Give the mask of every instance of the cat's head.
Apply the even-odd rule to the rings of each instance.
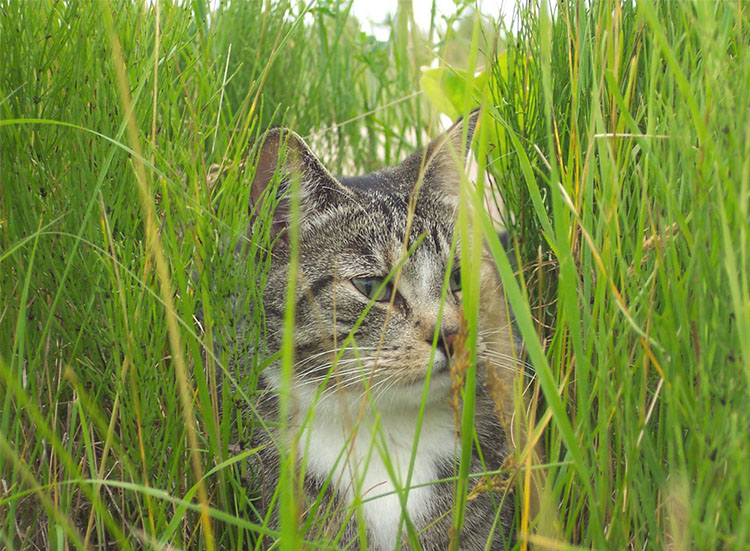
[[[477,121],[476,112],[397,166],[359,177],[338,179],[331,175],[297,134],[278,128],[267,133],[257,153],[257,166],[251,195],[257,208],[268,200],[274,173],[282,180],[270,199],[276,203],[271,231],[276,240],[264,295],[269,352],[281,349],[283,317],[286,307],[293,224],[297,221],[298,268],[295,298],[295,387],[311,389],[326,382],[326,395],[337,393],[364,396],[366,386],[379,403],[418,403],[427,373],[431,370],[430,397],[443,398],[450,388],[449,357],[455,349],[461,314],[460,244],[454,238],[460,185],[466,154]],[[279,367],[275,364],[266,369],[265,377],[274,385],[279,383]],[[472,268],[493,271],[485,276],[495,281],[493,269],[483,266]],[[298,207],[291,199],[297,189]]]

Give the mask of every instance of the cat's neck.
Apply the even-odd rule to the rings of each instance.
[[[407,512],[411,519],[427,518],[435,506],[436,488],[433,483],[440,478],[440,473],[451,469],[456,460],[458,447],[453,409],[447,399],[432,404],[420,411],[419,407],[379,410],[375,411],[360,399],[337,396],[318,398],[314,408],[308,407],[314,396],[301,396],[298,391],[292,401],[298,408],[290,421],[298,430],[297,451],[306,466],[307,475],[314,477],[321,483],[330,477],[331,485],[348,505],[360,502],[376,549],[390,550],[395,547],[403,508],[401,499],[405,499]]]

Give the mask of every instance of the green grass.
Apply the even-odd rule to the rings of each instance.
[[[152,548],[166,542],[179,548],[241,548],[266,529],[249,523],[250,491],[243,482],[249,453],[234,446],[251,430],[233,406],[252,402],[253,377],[217,387],[215,374],[246,350],[238,349],[204,360],[201,350],[223,336],[226,296],[264,270],[261,262],[238,266],[224,251],[243,236],[248,222],[249,168],[241,168],[249,145],[266,126],[283,122],[307,137],[333,172],[363,172],[396,162],[435,133],[436,112],[419,90],[419,66],[455,47],[477,56],[477,45],[414,36],[407,13],[394,20],[392,40],[383,44],[362,33],[343,2],[320,3],[305,15],[288,2],[233,4],[211,13],[205,2],[159,4],[159,32],[155,5],[138,3],[72,2],[0,2],[0,549]],[[515,276],[488,223],[484,225],[537,377],[528,397],[545,458],[539,466],[519,452],[517,486],[518,519],[536,549],[750,549],[750,279],[750,10],[741,2],[619,2],[602,0],[519,10],[513,37],[505,29],[494,64],[486,108],[502,138],[488,147],[489,183],[504,204],[519,271]],[[544,475],[538,507],[522,515],[527,468]],[[246,258],[262,259],[268,236],[253,236]],[[209,186],[211,164],[224,163],[220,184]]]

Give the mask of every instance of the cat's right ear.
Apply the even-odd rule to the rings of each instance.
[[[311,212],[324,210],[337,202],[342,194],[348,196],[348,191],[329,173],[300,136],[290,130],[283,128],[275,128],[268,131],[261,139],[253,156],[256,168],[250,195],[253,212],[257,213],[270,200],[274,209],[272,227],[273,236],[277,235],[289,225],[291,213],[290,198],[292,182],[299,182],[300,204],[300,217],[304,217]],[[278,178],[278,186],[274,186],[274,177]]]

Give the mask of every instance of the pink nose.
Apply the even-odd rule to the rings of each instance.
[[[458,332],[452,332],[452,333],[441,335],[439,343],[442,342],[444,348],[447,356],[451,357],[455,351],[454,349],[458,336]]]

